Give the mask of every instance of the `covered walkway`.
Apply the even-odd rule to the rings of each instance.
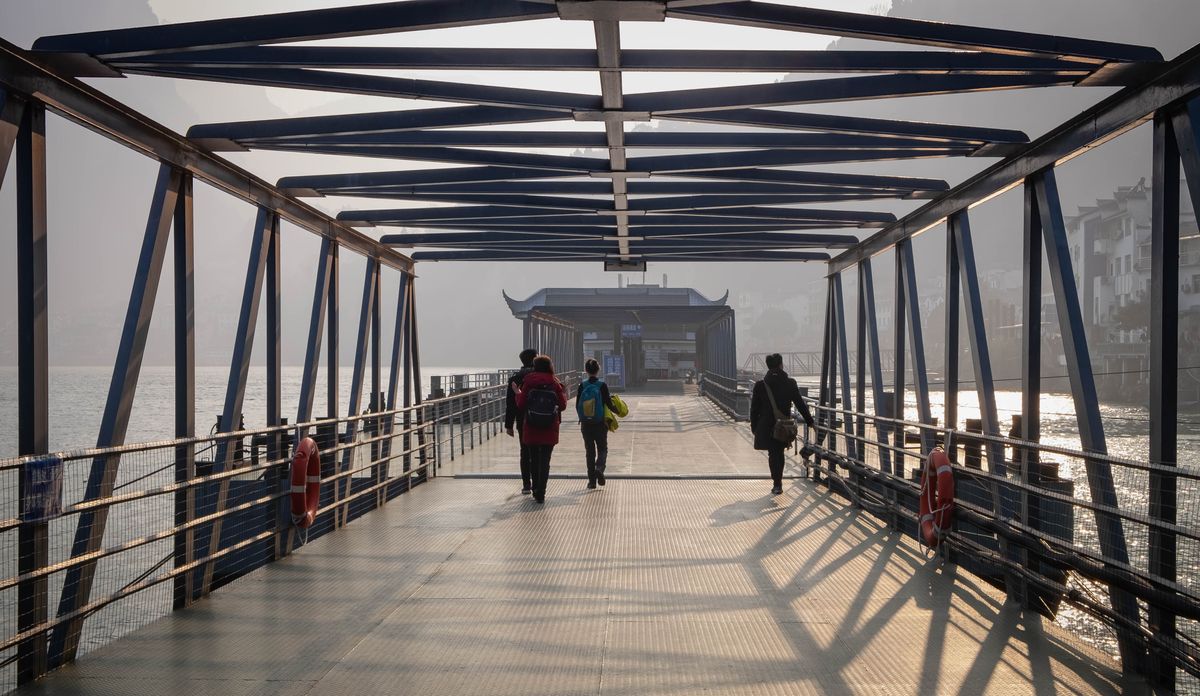
[[[1138,687],[1122,683],[1115,661],[1002,601],[1004,596],[969,575],[927,559],[913,543],[801,478],[790,482],[782,496],[768,497],[766,480],[623,478],[618,474],[737,473],[759,461],[744,442],[746,425],[725,421],[691,394],[636,396],[640,422],[628,423],[613,440],[614,476],[603,490],[587,491],[580,479],[553,480],[544,506],[533,505],[512,480],[493,477],[511,441],[497,439],[459,459],[447,474],[182,610],[108,645],[22,689],[20,694],[455,694],[844,694],[1111,693]],[[579,446],[568,436],[554,459],[557,473],[581,472]],[[697,444],[674,459],[663,456],[682,441]]]

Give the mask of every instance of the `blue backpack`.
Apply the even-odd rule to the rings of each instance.
[[[588,381],[583,383],[576,405],[577,414],[581,422],[605,422],[605,413],[601,388],[603,381],[598,380],[594,382]]]

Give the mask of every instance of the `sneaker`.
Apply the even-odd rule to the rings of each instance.
[[[532,493],[532,489],[527,486],[522,488],[521,493],[524,495],[528,495]]]
[[[783,490],[782,491],[782,486],[774,486],[772,489],[771,493],[774,495],[778,495],[782,494]]]
[[[544,504],[545,500],[544,494],[534,494],[534,501],[539,504]]]
[[[605,486],[605,476],[603,472],[597,472],[597,483],[601,486]]]
[[[587,488],[590,489],[595,489],[598,483],[594,480],[589,480],[587,484]]]

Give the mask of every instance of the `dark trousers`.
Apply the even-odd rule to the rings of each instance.
[[[523,437],[523,426],[519,423],[516,427],[518,440],[520,443],[520,471],[523,485],[523,489],[532,489],[531,470],[532,455],[530,446],[524,444]]]
[[[581,422],[580,426],[583,439],[585,445],[587,473],[589,481],[596,481],[598,474],[604,474],[608,450],[607,441],[608,432],[607,424],[603,422]]]
[[[768,449],[768,460],[771,476],[775,486],[782,486],[782,477],[785,461],[784,455],[786,447],[782,444],[778,446],[773,446]]]
[[[531,455],[530,471],[533,492],[536,497],[544,496],[548,479],[551,457],[554,445],[528,445]]]

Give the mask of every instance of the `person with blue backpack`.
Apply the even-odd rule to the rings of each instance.
[[[608,426],[605,417],[606,410],[615,411],[608,387],[598,376],[600,366],[596,359],[588,359],[585,364],[585,370],[588,376],[579,386],[576,397],[576,409],[585,446],[588,481],[587,489],[595,489],[597,485],[604,486],[606,462],[608,448],[607,444]]]
[[[564,387],[555,376],[552,360],[547,355],[538,355],[532,362],[533,370],[526,374],[516,395],[516,406],[524,415],[523,443],[529,446],[531,457],[530,469],[534,500],[539,504],[544,502],[552,452],[559,438],[560,413],[565,410],[567,405]]]

